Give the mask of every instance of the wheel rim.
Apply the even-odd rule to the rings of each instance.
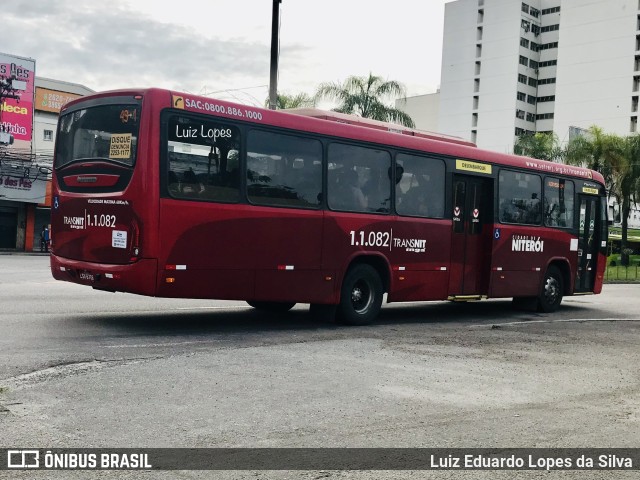
[[[358,314],[365,314],[371,306],[373,302],[372,287],[370,283],[360,278],[353,286],[351,293],[351,301],[354,311]]]
[[[551,276],[546,279],[544,296],[546,301],[549,305],[553,305],[558,302],[561,295],[560,286],[559,280],[552,276]]]

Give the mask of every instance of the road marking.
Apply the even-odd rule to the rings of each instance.
[[[212,343],[216,340],[204,340],[200,341],[196,341],[174,342],[161,343],[139,344],[110,345],[100,345],[101,348],[119,349],[126,348],[142,348],[165,347],[171,347],[187,345],[203,344],[208,343]]]
[[[249,309],[253,307],[246,305],[232,305],[228,306],[207,306],[185,307],[178,307],[174,310],[207,310],[212,309],[210,310],[227,309]]]
[[[471,325],[470,328],[491,328],[495,326],[509,326],[522,325],[546,323],[558,323],[581,322],[605,322],[618,321],[635,322],[640,321],[640,318],[582,318],[578,319],[549,319],[533,320],[499,323],[495,323],[479,325]]]

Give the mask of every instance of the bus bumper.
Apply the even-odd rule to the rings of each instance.
[[[156,290],[157,260],[153,259],[142,259],[132,264],[120,265],[94,263],[63,258],[52,254],[50,258],[51,272],[55,279],[88,286],[101,290],[126,292],[150,296],[155,296]]]

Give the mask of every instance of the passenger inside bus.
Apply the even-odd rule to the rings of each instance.
[[[420,174],[412,174],[408,190],[401,198],[401,203],[398,207],[402,214],[417,216],[429,216],[429,206],[425,186],[422,185],[426,183]]]
[[[366,198],[359,186],[359,178],[357,172],[350,168],[345,167],[338,172],[335,178],[335,187],[330,194],[330,203],[332,207],[340,210],[361,211],[366,210],[367,204]]]

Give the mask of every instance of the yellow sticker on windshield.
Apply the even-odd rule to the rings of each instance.
[[[116,159],[129,159],[131,156],[131,152],[132,134],[128,133],[129,134],[112,134],[110,143],[109,158]]]

